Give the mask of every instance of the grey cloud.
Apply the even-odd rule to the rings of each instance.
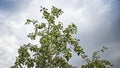
[[[119,68],[120,67],[119,62],[120,64],[120,58],[119,58],[115,60],[114,68]],[[120,56],[119,55],[119,57],[120,57]]]
[[[79,33],[82,45],[87,51],[91,51],[89,50],[93,51],[98,49],[103,46],[107,46],[109,49],[107,53],[103,54],[103,56],[102,57],[110,60],[114,64],[114,68],[119,68],[120,66],[118,63],[120,62],[119,60],[120,60],[119,56],[120,58],[119,52],[120,52],[119,48],[120,50],[120,26],[119,28],[120,24],[120,8],[117,0],[115,1],[113,1],[109,3],[102,7],[105,7],[106,5],[108,6],[108,10],[104,12],[99,15],[98,14],[99,11],[103,10],[102,11],[106,9],[102,9],[98,8],[98,12],[94,13],[92,10],[92,13],[90,9],[89,9],[91,13],[88,14],[90,14],[88,25],[89,23],[88,28],[90,29],[86,32],[81,33],[80,31]],[[89,54],[91,53],[89,52],[88,52]],[[94,9],[96,8],[91,8]],[[89,31],[90,30],[91,28],[91,31]],[[117,52],[117,56],[116,54]],[[96,26],[93,26],[94,25]]]
[[[120,47],[120,27],[120,7],[119,5],[120,1],[118,0],[103,0],[97,1],[99,0],[93,0],[89,2],[89,0],[75,0],[67,1],[63,0],[59,1],[56,0],[51,2],[48,1],[48,3],[44,2],[45,4],[42,6],[47,5],[54,5],[59,8],[59,7],[64,10],[65,13],[61,16],[60,21],[61,19],[64,24],[69,24],[66,22],[72,22],[76,24],[78,28],[78,33],[76,37],[80,39],[80,44],[84,49],[88,55],[91,55],[93,51],[99,50],[102,46],[106,46],[109,48],[105,53],[101,54],[102,58],[110,60],[115,65],[114,68],[119,68],[120,58],[119,59],[120,55],[119,56],[120,49],[119,51]],[[10,16],[5,20],[9,20],[6,22],[3,21],[6,19],[2,20],[2,19],[7,17],[8,16],[1,18],[0,23],[0,35],[4,36],[4,34],[10,36],[14,36],[18,42],[15,44],[20,43],[26,43],[28,39],[25,39],[25,38],[27,34],[26,32],[28,32],[26,28],[28,28],[21,25],[20,24],[21,28],[20,29],[13,27],[14,26],[10,24],[12,23],[8,23],[11,18],[11,16]],[[75,53],[73,57],[70,61],[71,64],[76,64],[74,65],[80,66],[81,62],[82,62],[80,57],[76,57],[76,55]],[[0,49],[0,55],[4,53],[6,53],[7,56],[8,54],[6,49],[5,51],[2,47],[2,49]],[[2,61],[5,61],[1,59],[3,58],[1,56],[0,59]],[[19,26],[20,22],[19,24],[16,24],[16,26]],[[24,10],[26,8],[24,8],[20,10]],[[9,57],[4,55],[3,57]],[[6,44],[6,46],[8,45],[10,44]],[[3,62],[4,64],[7,62]],[[32,6],[31,10],[33,8]],[[13,48],[15,46],[14,44]],[[9,66],[5,67],[7,68]],[[0,38],[1,40],[1,36]],[[8,38],[7,36],[6,38]],[[39,12],[39,9],[38,10]]]
[[[0,67],[5,68],[10,67],[10,66],[13,62],[12,61],[14,60],[14,56],[16,56],[16,51],[17,53],[16,49],[18,48],[17,44],[18,45],[16,42],[16,38],[13,36],[7,35],[4,35],[0,36],[0,56],[1,54],[0,59]]]
[[[0,0],[0,18],[7,18],[12,16],[17,13],[19,13],[23,11],[28,7],[31,2],[31,0]]]
[[[13,12],[17,10],[21,9],[21,7],[25,7],[29,4],[30,1],[28,0],[0,0],[0,11],[9,12]],[[25,5],[26,3],[27,5]]]

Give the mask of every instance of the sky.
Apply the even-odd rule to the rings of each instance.
[[[60,21],[66,26],[72,22],[77,25],[78,31],[79,32],[75,35],[74,36],[81,40],[79,41],[80,46],[84,48],[85,52],[89,55],[93,54],[91,53],[93,52],[100,49],[104,46],[108,47],[109,49],[104,52],[105,53],[100,54],[102,59],[106,59],[111,61],[114,65],[114,67],[112,68],[119,68],[120,66],[120,21],[120,0],[68,0],[70,1],[64,0],[51,0],[53,1],[47,0],[0,0],[0,68],[8,68],[12,65],[14,64],[15,58],[18,54],[17,53],[17,49],[24,44],[26,44],[30,42],[35,44],[39,43],[35,41],[31,41],[28,37],[27,39],[27,34],[31,32],[34,29],[30,28],[33,26],[29,26],[25,25],[26,20],[27,18],[32,19],[37,19],[41,22],[42,22],[41,15],[39,11],[40,10],[40,6],[48,7],[50,10],[51,6],[55,6],[58,8],[62,9],[64,12],[60,17],[58,20]],[[81,64],[83,64],[80,57],[79,57],[75,54],[73,54],[73,56],[71,60],[68,62],[71,64],[80,67]]]

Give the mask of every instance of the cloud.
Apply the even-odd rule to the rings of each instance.
[[[26,35],[33,30],[31,27],[24,25],[25,22],[27,18],[34,19],[32,18],[37,19],[41,22],[41,15],[39,12],[40,6],[44,6],[49,8],[53,5],[57,7],[62,9],[64,11],[63,15],[56,21],[61,20],[65,26],[71,23],[72,22],[76,24],[78,28],[78,34],[75,36],[80,39],[80,44],[84,49],[88,55],[91,55],[93,51],[101,49],[103,45],[108,47],[109,48],[105,53],[101,54],[101,57],[105,59],[109,59],[115,66],[114,68],[116,68],[120,67],[118,63],[120,63],[120,54],[119,56],[120,49],[119,51],[120,45],[120,30],[119,32],[120,26],[120,7],[119,5],[120,1],[118,0],[91,0],[93,1],[85,0],[72,0],[68,1],[64,0],[59,1],[57,0],[49,1],[51,0],[36,0],[32,1],[24,0],[0,0],[0,62],[1,66],[0,64],[0,68],[7,68],[11,65],[13,64],[14,60],[13,58],[16,57],[17,53],[17,48],[25,43],[31,42],[29,38],[28,40],[26,36]],[[72,60],[71,58],[70,63],[78,66],[82,63],[81,58],[76,56],[76,54],[74,54]],[[34,42],[34,41],[32,42],[33,44]],[[5,59],[7,60],[2,60]]]
[[[24,5],[24,7],[28,7],[27,6],[29,3],[31,1],[27,0],[0,0],[0,10],[2,11],[9,12],[9,11],[13,12],[21,9],[22,7],[22,10]],[[25,5],[26,3],[27,5]]]
[[[25,4],[25,1],[20,0],[22,1],[12,0],[14,1],[10,0],[5,0],[2,2],[2,0],[0,0],[0,4],[1,2],[0,7],[0,68],[8,68],[14,63],[15,59],[15,58],[17,55],[17,49],[18,49],[20,45],[22,45],[27,42],[29,41],[29,39],[27,39],[28,41],[25,41],[26,39],[27,31],[30,31],[26,27],[25,29],[25,25],[24,25],[26,17],[27,17],[27,14],[23,14],[25,13],[22,11],[26,11],[28,7],[27,7],[29,4]],[[1,6],[2,4],[4,7]],[[27,2],[29,3],[29,1]],[[12,5],[13,4],[15,5]],[[26,31],[23,31],[24,30]]]
[[[4,35],[0,36],[0,66],[1,68],[5,68],[10,67],[10,64],[14,62],[11,60],[15,60],[14,57],[15,55],[16,57],[15,53],[18,51],[16,49],[19,47],[16,45],[17,39],[13,36],[9,36],[11,35],[7,36],[9,35]]]
[[[80,33],[79,31],[79,36],[81,40],[82,45],[88,53],[89,55],[91,51],[93,51],[97,50],[104,45],[105,47],[106,45],[109,49],[109,51],[102,56],[102,58],[106,58],[107,60],[109,57],[110,62],[111,60],[113,64],[115,64],[114,68],[120,67],[120,66],[116,64],[120,62],[120,61],[115,61],[115,59],[120,59],[119,57],[120,55],[118,53],[120,52],[119,47],[120,49],[120,33],[119,28],[120,24],[119,20],[120,22],[120,8],[118,3],[120,2],[116,0],[115,1],[111,0],[108,1],[110,2],[98,4],[101,3],[97,1],[96,3],[92,2],[94,4],[90,5],[92,4],[88,5],[87,3],[85,10],[84,8],[84,11],[80,7],[80,11],[82,11],[84,12],[82,14],[82,17],[80,14],[81,18],[83,18],[79,21],[82,21],[77,23],[77,24],[80,28],[79,27]],[[92,6],[93,5],[95,6]]]
[[[31,2],[31,0],[0,0],[0,18],[7,18],[12,16],[17,13],[21,12],[25,10],[25,8],[27,8]]]

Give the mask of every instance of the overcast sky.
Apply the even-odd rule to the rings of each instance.
[[[41,15],[39,11],[40,10],[40,6],[44,6],[50,9],[52,5],[57,6],[55,7],[61,8],[64,12],[62,16],[60,16],[59,20],[61,21],[66,25],[70,24],[72,22],[76,24],[78,28],[78,32],[75,36],[80,39],[80,40],[79,44],[84,48],[85,52],[89,55],[91,55],[93,51],[95,51],[101,49],[103,45],[104,46],[108,47],[109,49],[104,52],[101,56],[103,59],[107,59],[111,61],[114,65],[114,68],[119,68],[120,66],[120,22],[120,0],[51,0],[53,1],[49,0],[0,0],[0,68],[9,68],[14,62],[15,58],[17,55],[17,49],[22,45],[29,42],[36,43],[35,41],[30,41],[26,36],[28,33],[32,31],[32,28],[29,26],[24,25],[24,22],[25,24],[27,18],[34,19],[39,19],[37,20],[42,21],[41,19]],[[72,59],[71,59],[69,63],[74,65],[79,66],[84,63],[81,63],[81,58],[76,56],[76,54],[75,53]]]

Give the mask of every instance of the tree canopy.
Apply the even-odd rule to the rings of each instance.
[[[73,23],[72,23],[65,28],[63,28],[63,23],[59,21],[60,22],[56,22],[56,18],[60,18],[59,17],[63,12],[62,10],[57,8],[53,6],[52,7],[50,11],[44,7],[41,7],[40,13],[41,11],[43,15],[42,18],[46,20],[46,22],[43,22],[39,23],[38,20],[32,19],[27,19],[26,25],[32,24],[34,26],[34,30],[31,34],[30,32],[28,36],[31,40],[36,40],[36,36],[37,37],[41,38],[39,40],[40,45],[36,45],[31,43],[25,44],[18,49],[18,56],[16,58],[15,64],[10,68],[76,68],[68,63],[72,56],[72,51],[74,51],[77,55],[82,57],[82,59],[86,61],[86,64],[82,65],[81,68],[103,68],[112,67],[112,65],[109,61],[105,60],[101,60],[98,54],[99,52],[103,52],[103,51],[108,48],[104,47],[100,50],[93,53],[92,58],[93,59],[88,58],[88,57],[85,53],[83,49],[79,44],[79,39],[73,37],[73,35],[77,33],[77,28],[75,24]]]

